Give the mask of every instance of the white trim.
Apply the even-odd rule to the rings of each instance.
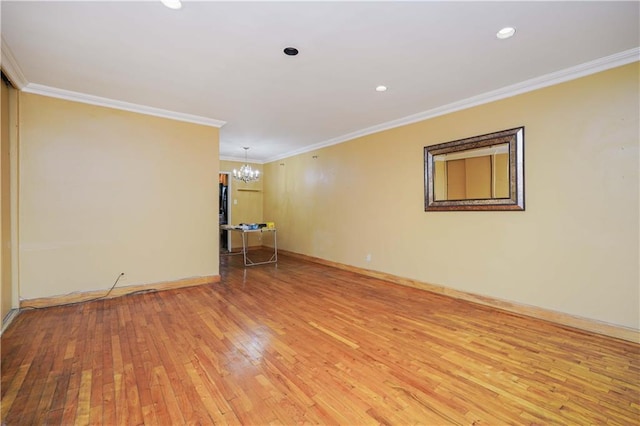
[[[17,89],[21,89],[27,85],[28,83],[11,50],[3,38],[1,40],[1,66],[5,73],[12,83]]]
[[[622,52],[562,70],[531,79],[479,95],[458,101],[399,119],[373,126],[334,138],[266,159],[265,163],[271,162],[342,143],[357,138],[436,117],[532,91],[561,83],[639,61],[640,57],[640,46]]]
[[[11,304],[12,308],[19,308],[20,284],[20,257],[19,242],[20,222],[19,218],[20,208],[20,146],[19,142],[20,134],[19,121],[20,101],[19,90],[13,89],[8,92],[9,98],[9,153],[10,193],[10,213],[11,229],[10,233],[11,255],[11,289],[12,287]]]
[[[245,163],[258,164],[264,164],[265,162],[261,160],[257,160],[251,159],[250,158],[246,159],[243,157],[238,157],[220,156],[219,159],[225,161],[229,161]]]
[[[131,103],[66,90],[33,83],[29,83],[21,90],[25,92],[83,103],[139,113],[193,123],[215,127],[222,127],[226,122],[210,118],[182,113]]]
[[[640,60],[640,47],[631,49],[512,85],[405,117],[376,125],[266,159],[262,161],[252,160],[253,163],[262,164],[279,160],[341,143],[360,137],[425,120],[543,88],[635,62]],[[28,83],[4,39],[2,39],[2,66],[14,85],[25,92],[118,109],[221,128],[227,122],[210,118],[171,111],[69,91],[32,83]],[[244,162],[246,160],[224,156],[220,160]]]

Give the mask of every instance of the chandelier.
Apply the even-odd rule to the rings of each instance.
[[[245,151],[245,164],[242,165],[239,170],[233,169],[233,177],[238,180],[245,182],[258,181],[260,173],[259,170],[253,170],[248,163],[247,158],[247,152],[250,147],[242,147]]]

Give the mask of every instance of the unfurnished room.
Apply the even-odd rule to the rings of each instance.
[[[272,425],[640,425],[640,1],[492,2],[477,1],[1,1],[0,265],[1,423],[5,425]]]

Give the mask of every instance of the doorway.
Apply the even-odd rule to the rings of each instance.
[[[231,181],[230,180],[230,174],[227,172],[219,172],[219,225],[225,225],[231,223],[231,213],[229,199]],[[219,242],[220,251],[224,251],[231,252],[231,237],[228,231],[220,229],[220,244]]]

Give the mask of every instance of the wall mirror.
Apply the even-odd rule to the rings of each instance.
[[[424,147],[425,175],[425,211],[480,210],[524,210],[524,127],[517,128],[430,146]]]

